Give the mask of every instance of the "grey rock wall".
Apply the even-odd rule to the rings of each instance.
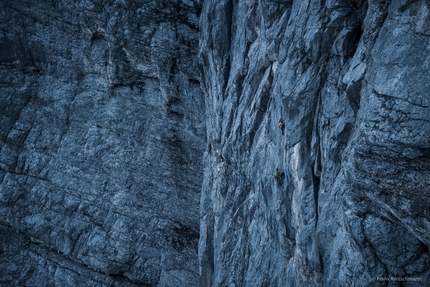
[[[430,166],[430,108],[429,104],[430,6],[427,1],[215,1],[204,1],[200,24],[200,59],[203,70],[202,79],[206,96],[208,149],[204,156],[205,176],[202,192],[199,252],[202,286],[426,286],[430,280],[429,242]],[[279,183],[272,177],[277,166],[283,174]],[[286,125],[283,133],[277,126],[278,117],[283,117]]]
[[[205,147],[204,98],[201,90],[197,56],[198,40],[198,22],[201,5],[198,1],[102,1],[93,0],[71,1],[1,1],[0,12],[0,219],[1,239],[0,286],[198,286],[199,203],[202,178],[202,157]]]
[[[159,0],[0,1],[0,247],[0,286],[425,286],[430,280],[430,197],[430,95],[430,5],[428,1],[332,0],[323,1]],[[285,120],[285,130],[276,127],[279,116]],[[275,167],[281,171],[280,181],[273,178]]]

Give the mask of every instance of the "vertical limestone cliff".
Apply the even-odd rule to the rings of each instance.
[[[201,8],[199,1],[183,0],[156,1],[98,0],[66,1],[0,0],[0,9],[0,286],[198,286],[198,271],[199,205],[202,177],[202,157],[205,147],[204,98],[200,88],[197,56],[199,15]]]
[[[205,176],[202,190],[199,253],[201,267],[201,286],[424,286],[430,282],[430,96],[430,3],[426,1],[286,1],[206,0],[201,15],[199,59],[202,67],[202,83],[206,97],[208,149],[204,156]],[[276,125],[281,116],[285,122],[285,130],[281,131]],[[273,176],[276,166],[283,175],[278,182]]]
[[[285,0],[281,1],[219,0],[90,0],[0,1],[0,286],[358,286],[427,286],[430,278],[430,2],[426,0],[329,0],[325,1]],[[276,121],[282,116],[286,128],[279,129]],[[274,179],[275,167],[281,172],[279,180]]]

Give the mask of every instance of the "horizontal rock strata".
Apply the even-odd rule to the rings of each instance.
[[[197,56],[198,40],[198,22],[201,5],[196,1],[33,1],[1,1],[0,56],[0,102],[1,106],[0,155],[0,209],[1,245],[5,255],[0,262],[2,275],[0,281],[2,286],[198,286],[199,203],[202,177],[202,156],[205,145],[204,100],[200,87]]]

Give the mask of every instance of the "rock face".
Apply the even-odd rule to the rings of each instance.
[[[201,5],[198,1],[103,1],[93,0],[71,1],[1,1],[0,70],[0,238],[1,245],[0,286],[198,286],[199,204],[202,180],[202,158],[205,148],[204,98],[200,86],[198,63],[198,22]]]
[[[430,138],[430,55],[430,5],[428,1],[248,1],[206,0],[202,7],[199,57],[203,68],[202,80],[206,97],[208,148],[204,158],[205,176],[202,192],[199,252],[202,286],[423,286],[430,282]],[[280,181],[274,181],[273,174],[277,166],[282,174]],[[277,126],[279,116],[285,120],[285,130],[281,131]]]
[[[0,1],[0,247],[0,286],[412,286],[425,286],[430,280],[430,71],[430,1],[332,0],[325,1],[173,0],[117,0],[39,1]],[[279,129],[276,121],[282,116],[286,128]],[[282,173],[274,180],[275,167]]]

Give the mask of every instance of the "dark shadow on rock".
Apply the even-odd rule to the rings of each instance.
[[[282,186],[283,183],[285,179],[285,174],[284,172],[280,172],[278,176],[276,177],[275,175],[275,179],[276,181],[278,186]]]

